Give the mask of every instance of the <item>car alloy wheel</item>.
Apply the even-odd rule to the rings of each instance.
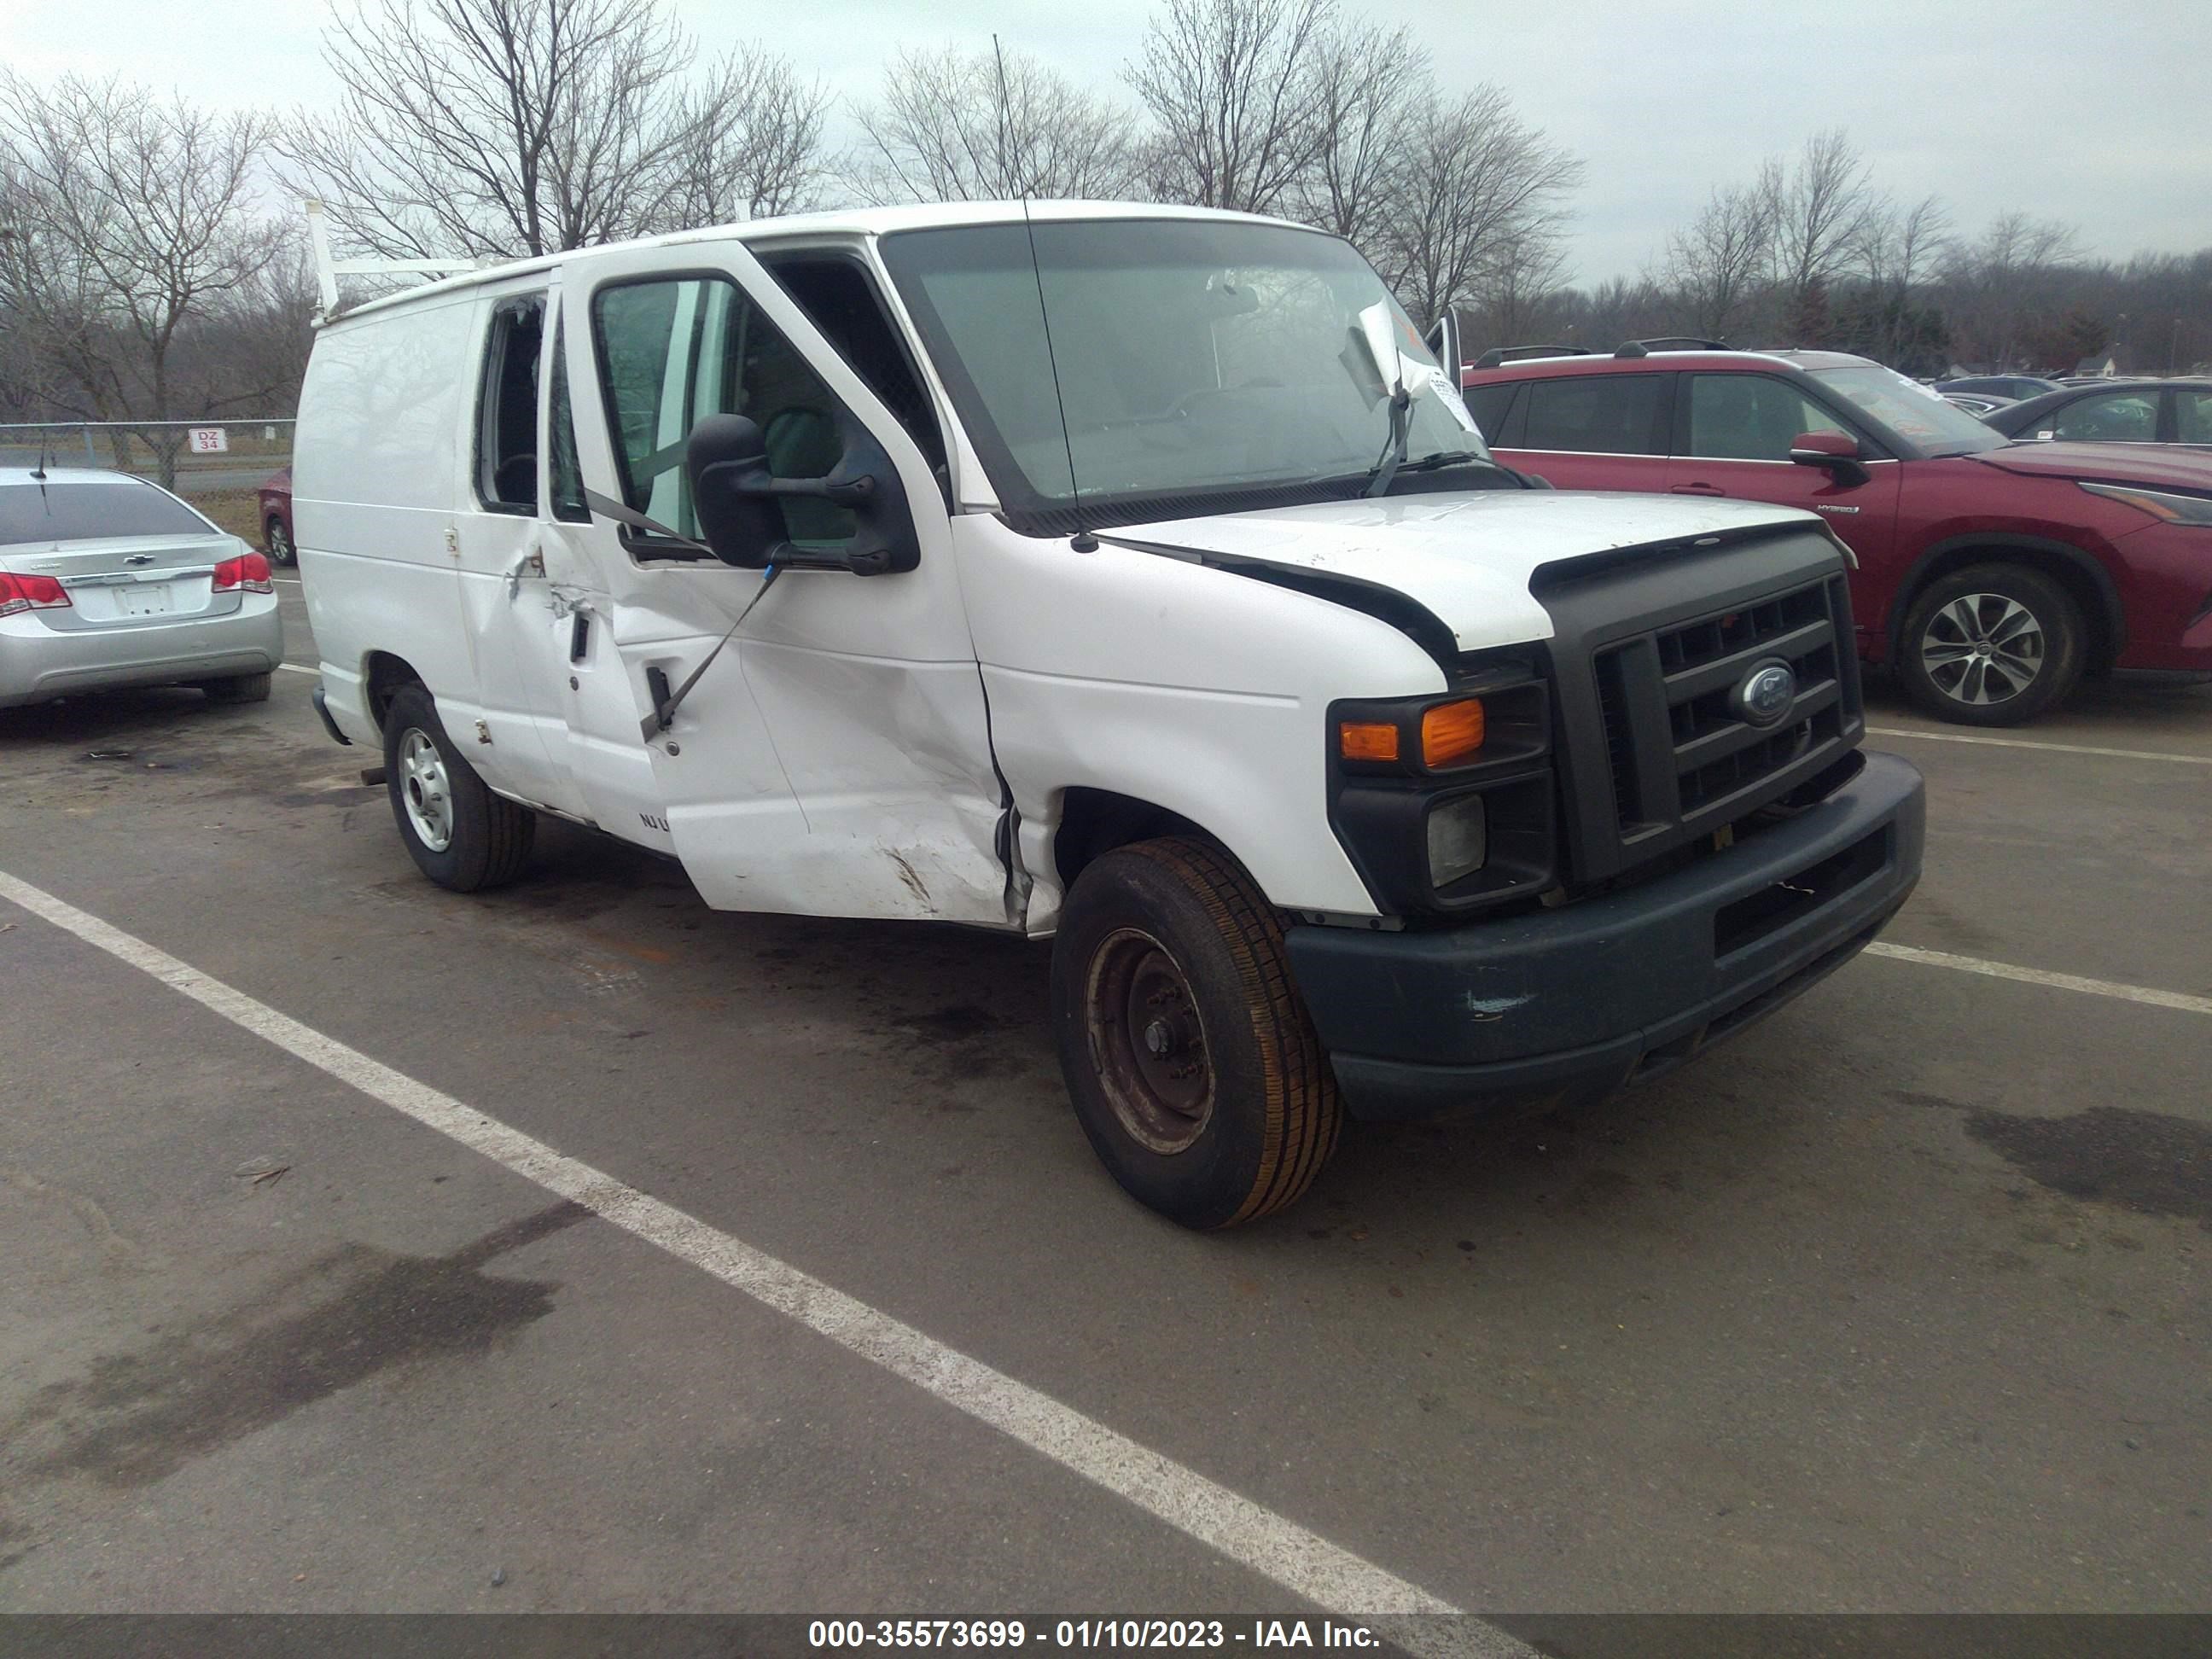
[[[2027,691],[2044,670],[2047,647],[2044,627],[2033,611],[2015,599],[2001,594],[1975,592],[1960,595],[1930,615],[1919,644],[1921,663],[1929,682],[1939,692],[1964,704],[1987,706],[2009,702]]]

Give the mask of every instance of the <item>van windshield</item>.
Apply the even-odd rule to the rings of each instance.
[[[1388,306],[1410,384],[1437,368],[1379,276],[1346,242],[1319,233],[1259,223],[1173,219],[1036,222],[1033,266],[1030,231],[1018,222],[893,233],[882,240],[883,255],[1005,508],[1033,512],[1123,501],[1356,477],[1375,465],[1390,437],[1389,410],[1359,332],[1358,313],[1379,301]],[[1407,459],[1487,453],[1480,436],[1443,401],[1457,393],[1440,374],[1413,399]]]

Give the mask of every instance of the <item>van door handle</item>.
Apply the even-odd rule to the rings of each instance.
[[[1694,483],[1672,486],[1669,493],[1681,495],[1715,497],[1725,496],[1726,491],[1720,487],[1703,483]]]

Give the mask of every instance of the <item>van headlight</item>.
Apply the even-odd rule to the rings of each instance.
[[[1532,657],[1510,650],[1462,663],[1444,692],[1390,698],[1334,700],[1328,707],[1330,827],[1378,906],[1385,915],[1448,916],[1528,900],[1555,884],[1559,848],[1552,751],[1549,689]]]
[[[1430,882],[1433,888],[1443,889],[1483,867],[1487,857],[1487,830],[1485,801],[1480,794],[1466,794],[1441,802],[1430,809],[1425,823]]]

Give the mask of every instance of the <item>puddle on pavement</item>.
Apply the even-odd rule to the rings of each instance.
[[[1965,1121],[1970,1134],[2003,1155],[2034,1181],[2066,1196],[2116,1205],[2142,1213],[2191,1218],[2212,1231],[2212,1127],[2167,1115],[2113,1107],[2100,1107],[2056,1118],[2021,1117],[1984,1110],[1971,1111]]]
[[[590,1212],[564,1200],[500,1228],[443,1257],[411,1256],[350,1244],[320,1257],[248,1307],[161,1332],[161,1346],[135,1354],[99,1356],[82,1379],[48,1386],[12,1422],[0,1423],[0,1443],[23,1447],[29,1431],[51,1425],[63,1443],[27,1465],[33,1478],[89,1477],[113,1487],[138,1487],[161,1480],[194,1459],[274,1424],[292,1413],[386,1370],[428,1360],[479,1353],[552,1310],[556,1283],[489,1275],[484,1269],[496,1257],[587,1219]]]

